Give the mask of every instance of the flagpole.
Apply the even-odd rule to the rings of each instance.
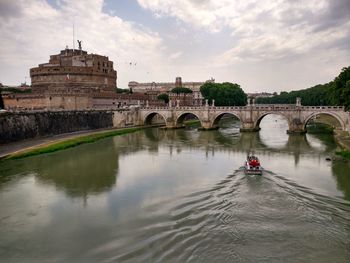
[[[74,18],[73,20],[73,52],[75,49],[75,27],[74,29],[75,25],[74,26],[75,23]]]

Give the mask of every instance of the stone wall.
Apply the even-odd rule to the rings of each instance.
[[[89,109],[93,108],[92,101],[92,97],[82,94],[47,94],[43,95],[39,94],[10,94],[4,98],[5,110],[43,110],[47,109],[54,110],[63,110],[61,109],[70,110],[74,110]]]
[[[48,112],[9,112],[0,114],[0,144],[15,141],[49,135],[59,134],[85,130],[91,130],[95,129],[113,127],[113,119],[114,113],[109,111],[52,111]]]

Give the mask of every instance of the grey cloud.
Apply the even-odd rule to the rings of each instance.
[[[334,27],[340,26],[350,20],[350,0],[327,0],[327,8],[316,13],[313,9],[307,8],[303,5],[303,1],[296,1],[294,0],[283,3],[284,8],[280,13],[280,22],[286,26],[308,26],[312,27],[312,32],[318,32],[328,30]]]
[[[6,19],[12,17],[18,17],[21,15],[22,11],[20,6],[17,1],[5,0],[1,0],[0,3],[0,17],[4,19]]]
[[[210,0],[190,0],[190,1],[193,5],[200,6],[207,6],[213,4],[211,3],[212,1]]]
[[[316,17],[315,21],[316,25],[314,29],[314,31],[321,31],[340,26],[345,23],[345,22],[350,21],[350,1],[348,0],[329,0],[329,6],[326,12]]]

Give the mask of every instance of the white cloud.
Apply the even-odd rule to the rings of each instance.
[[[76,39],[82,39],[83,49],[91,53],[96,53],[107,56],[115,62],[114,66],[118,71],[118,85],[125,87],[132,74],[144,75],[148,71],[156,71],[162,60],[160,55],[164,49],[161,37],[156,33],[123,20],[118,17],[102,12],[103,0],[95,0],[87,2],[82,0],[70,1],[66,0],[58,2],[58,10],[51,6],[44,0],[23,1],[13,2],[5,2],[1,4],[7,6],[9,10],[16,10],[16,15],[7,14],[7,19],[3,19],[0,28],[2,39],[0,47],[0,57],[1,65],[0,82],[17,84],[24,79],[23,75],[29,76],[29,68],[48,61],[49,55],[58,53],[67,45],[72,46],[72,24],[75,19]],[[133,67],[128,66],[130,61],[134,61],[138,64]],[[19,79],[13,82],[15,78]]]
[[[169,56],[170,59],[175,59],[179,58],[182,54],[182,52],[180,51],[175,53],[174,53]]]

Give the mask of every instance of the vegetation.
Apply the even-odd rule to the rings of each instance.
[[[308,133],[315,134],[333,134],[334,132],[334,128],[330,125],[325,123],[315,122],[310,121],[307,126],[306,128]]]
[[[345,106],[349,111],[350,107],[350,66],[342,69],[341,73],[332,81],[328,83],[324,84],[320,84],[310,88],[302,90],[287,92],[282,92],[278,95],[268,98],[258,98],[256,103],[267,104],[294,104],[296,101],[296,97],[301,97],[303,105],[309,106],[330,105],[338,105]]]
[[[184,121],[184,124],[187,126],[197,126],[201,124],[200,120],[196,119],[192,119],[194,120],[188,120]]]
[[[177,87],[175,88],[174,88],[170,91],[173,93],[178,93],[176,94],[183,93],[192,93],[194,92],[190,89],[185,87]]]
[[[1,88],[0,89],[2,89],[2,91],[4,91],[12,93],[31,93],[32,91],[31,89],[27,89],[23,90],[18,88],[7,87],[5,86]]]
[[[131,94],[132,93],[131,89],[128,89],[116,88],[116,93],[120,93]]]
[[[4,109],[4,102],[2,96],[2,89],[0,86],[0,109]]]
[[[69,148],[88,143],[92,143],[103,138],[105,138],[120,135],[137,131],[143,128],[127,128],[129,129],[124,129],[111,131],[101,132],[94,134],[73,138],[57,142],[47,145],[21,152],[10,155],[4,158],[3,160],[15,159],[19,159],[31,156],[49,153]]]
[[[202,85],[200,89],[201,93],[205,99],[208,99],[209,103],[212,103],[212,100],[215,100],[215,105],[220,106],[245,106],[247,101],[247,96],[244,92],[240,87],[240,85],[227,82],[221,83],[206,83]]]
[[[346,159],[349,159],[350,161],[350,151],[348,150],[343,150],[345,151],[336,152],[336,154]]]
[[[164,93],[163,93],[157,96],[158,101],[159,100],[163,100],[166,104],[167,103],[169,102],[169,98],[168,94]]]

